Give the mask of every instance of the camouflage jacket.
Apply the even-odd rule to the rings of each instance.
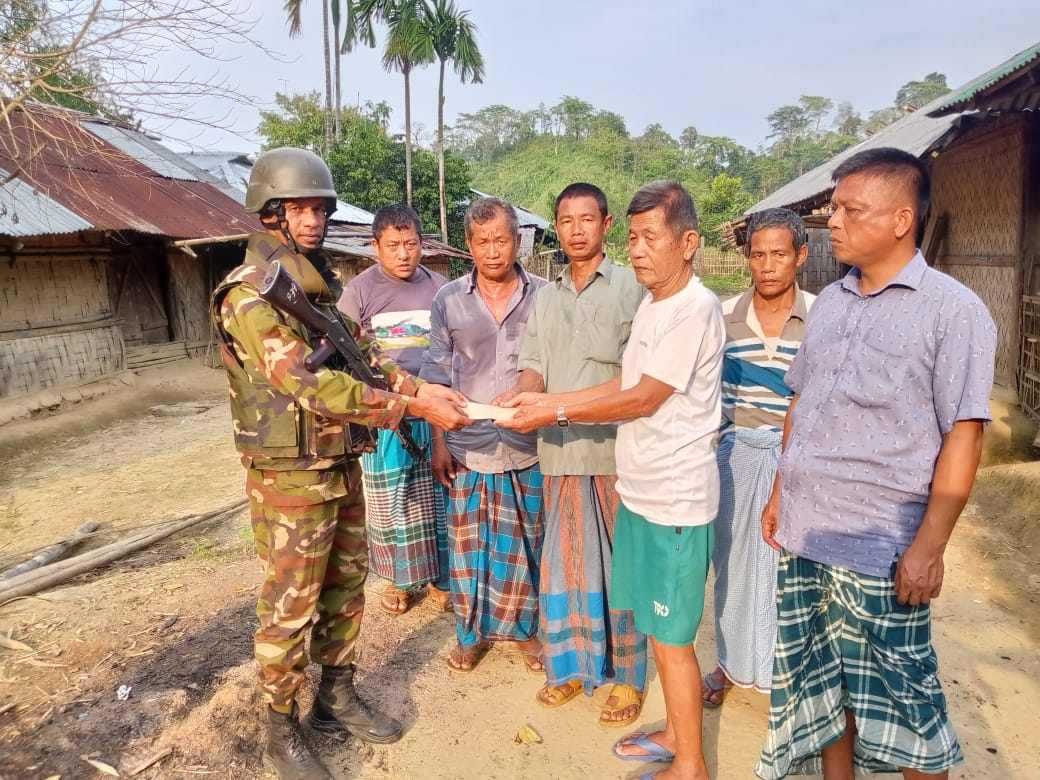
[[[293,252],[269,234],[256,233],[248,241],[244,263],[229,274],[213,293],[211,315],[221,340],[221,354],[228,374],[235,441],[246,468],[281,470],[327,469],[341,462],[347,454],[345,424],[351,422],[371,427],[396,428],[407,408],[405,396],[413,396],[421,382],[398,368],[350,319],[346,322],[375,370],[382,371],[393,393],[371,388],[346,373],[324,367],[311,374],[303,363],[312,350],[306,326],[261,299],[258,292],[271,263],[277,259],[318,305],[334,305],[335,299],[324,278],[304,255]]]

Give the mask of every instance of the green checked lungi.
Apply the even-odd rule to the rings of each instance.
[[[853,712],[856,726],[855,765],[862,772],[895,772],[904,767],[935,774],[964,761],[961,750],[947,715],[947,706],[938,677],[938,662],[931,642],[930,607],[910,607],[897,602],[893,579],[862,574],[783,553],[778,572],[778,630],[772,682],[769,730],[756,773],[765,780],[822,772],[821,750],[842,735],[846,727],[845,708]]]

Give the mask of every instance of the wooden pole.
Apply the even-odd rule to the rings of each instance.
[[[33,594],[60,583],[155,543],[191,526],[212,518],[240,511],[248,503],[243,500],[213,511],[180,519],[155,529],[137,533],[125,539],[62,561],[57,562],[12,578],[0,581],[0,605],[12,599]]]
[[[83,524],[68,538],[45,548],[36,555],[20,564],[0,573],[0,582],[16,577],[49,564],[63,557],[75,546],[98,529],[99,525],[95,522],[88,522]]]

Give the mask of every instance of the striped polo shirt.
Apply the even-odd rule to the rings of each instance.
[[[726,333],[722,380],[722,431],[732,427],[781,429],[794,392],[785,383],[785,376],[804,338],[807,313],[816,297],[797,288],[795,304],[779,338],[766,338],[752,304],[754,289],[722,302]]]

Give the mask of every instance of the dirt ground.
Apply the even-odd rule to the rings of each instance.
[[[124,778],[260,778],[260,705],[254,692],[251,642],[258,575],[246,516],[229,519],[205,523],[64,586],[0,606],[0,634],[28,645],[31,651],[0,648],[0,778],[104,777],[88,760],[116,767]],[[87,519],[104,524],[85,549],[117,539],[133,528],[227,504],[241,497],[243,475],[232,447],[222,373],[183,365],[141,375],[134,387],[51,417],[12,424],[0,429],[0,570],[62,538]],[[609,753],[620,733],[595,723],[602,694],[544,711],[532,699],[541,682],[509,651],[497,647],[471,675],[451,674],[444,661],[453,638],[451,618],[425,603],[398,619],[371,608],[363,627],[362,688],[408,727],[402,742],[382,748],[327,740],[317,742],[327,763],[345,778],[628,778],[647,768],[618,762]],[[977,779],[1040,778],[1040,609],[1040,461],[1026,462],[1032,434],[1011,407],[997,399],[980,482],[947,555],[947,586],[935,607],[935,631],[942,676],[968,763],[951,776]],[[707,754],[714,778],[751,778],[766,723],[767,699],[752,692],[736,691],[722,709],[705,715]],[[663,721],[663,699],[654,674],[640,726],[653,727]],[[202,411],[181,417],[154,416],[150,406],[193,401]],[[714,636],[708,619],[698,641],[698,656],[706,667],[714,661]],[[542,744],[516,745],[513,736],[527,723],[543,737]],[[116,694],[122,685],[131,688],[125,702]],[[163,757],[150,767],[133,773],[155,756]],[[381,586],[369,582],[370,597]]]

